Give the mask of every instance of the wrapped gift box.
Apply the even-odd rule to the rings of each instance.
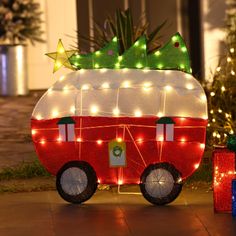
[[[216,149],[213,153],[213,186],[214,206],[214,210],[217,212],[231,212],[232,210],[232,181],[235,177],[235,153],[226,149],[227,148],[222,148],[224,149]]]

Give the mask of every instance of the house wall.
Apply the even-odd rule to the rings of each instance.
[[[223,50],[223,42],[226,36],[224,31],[225,23],[225,8],[226,10],[225,0],[201,0],[201,25],[203,34],[202,35],[203,45],[202,43],[203,59],[202,57],[204,68],[204,80],[212,80],[212,76],[218,64],[220,56],[222,56]]]
[[[44,37],[46,43],[38,43],[34,46],[30,45],[28,47],[28,79],[29,89],[43,89],[47,88],[54,83],[56,79],[60,77],[64,73],[68,73],[68,70],[64,69],[60,69],[57,73],[53,74],[53,61],[43,54],[49,52],[53,52],[56,50],[57,44],[59,38],[63,39],[64,46],[67,48],[73,43],[73,40],[66,35],[75,36],[77,28],[76,13],[76,1],[56,0],[58,1],[46,0],[38,0],[39,4],[40,3],[43,14],[42,18],[44,22],[42,26],[45,32]]]

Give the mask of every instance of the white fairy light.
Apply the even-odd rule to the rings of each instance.
[[[134,111],[134,116],[137,117],[141,117],[142,115],[142,111],[138,109]]]
[[[215,92],[211,92],[210,94],[211,96],[215,96]]]
[[[59,116],[59,113],[57,109],[53,109],[52,112],[52,117],[54,117],[54,118]]]
[[[152,83],[150,82],[145,82],[143,85],[143,89],[146,91],[150,90],[150,89],[152,85]]]
[[[207,100],[205,94],[202,94],[200,97],[201,101],[205,102]]]
[[[71,106],[70,108],[70,112],[73,113],[75,113],[76,109],[75,110],[75,106]]]
[[[97,114],[99,110],[98,107],[99,106],[93,105],[92,105],[90,109],[90,112],[93,114]]]
[[[130,88],[131,86],[131,85],[130,81],[125,81],[122,83],[122,87],[125,88]]]
[[[109,83],[108,82],[104,82],[101,87],[104,89],[109,89],[110,87]]]
[[[158,112],[157,115],[158,117],[162,117],[164,115],[163,112]]]
[[[99,71],[102,73],[108,72],[107,71],[107,69],[106,68],[103,68]]]
[[[233,53],[234,53],[235,49],[234,51],[234,48],[230,48],[230,52]]]
[[[90,86],[89,84],[85,84],[83,85],[82,85],[81,89],[84,90],[89,90]]]
[[[234,75],[235,75],[235,73],[232,69],[231,71],[231,74]]]
[[[221,68],[220,66],[216,68],[217,73],[218,72],[222,69]]]
[[[61,76],[59,79],[59,81],[63,81],[65,77],[66,76]]]
[[[168,92],[172,90],[172,87],[169,85],[165,86],[164,89]]]
[[[36,117],[37,120],[41,120],[42,118],[41,114],[37,114]]]
[[[194,88],[192,84],[191,85],[190,83],[186,85],[186,87],[188,90],[192,90]]]
[[[223,92],[226,90],[224,86],[222,86],[221,89],[222,93]]]
[[[232,61],[231,57],[227,57],[227,62],[231,62]]]
[[[117,107],[113,109],[113,115],[118,116],[119,116],[120,112],[121,111],[117,108],[119,107]]]

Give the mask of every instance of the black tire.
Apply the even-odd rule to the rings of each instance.
[[[59,171],[56,177],[56,187],[58,192],[63,199],[67,201],[72,203],[79,204],[88,200],[95,192],[97,188],[98,183],[97,182],[97,178],[96,174],[94,170],[87,162],[79,161],[73,161],[66,163]]]
[[[158,205],[164,205],[169,203],[175,200],[181,192],[182,188],[181,174],[172,164],[166,163],[158,163],[156,164],[152,164],[147,167],[143,172],[141,176],[140,189],[145,199],[153,204]]]

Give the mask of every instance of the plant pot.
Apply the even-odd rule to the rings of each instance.
[[[22,45],[0,45],[0,95],[7,96],[25,95],[28,94],[28,78],[27,74],[26,53],[26,46]]]

